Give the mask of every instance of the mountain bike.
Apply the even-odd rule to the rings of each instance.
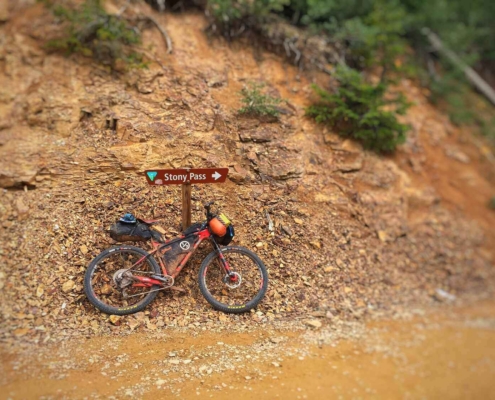
[[[205,298],[214,308],[227,313],[242,313],[250,310],[258,305],[265,295],[268,285],[268,276],[266,268],[262,261],[255,253],[241,246],[228,246],[234,235],[233,226],[224,214],[215,214],[210,211],[213,201],[205,204],[206,221],[192,225],[179,236],[165,241],[152,227],[157,222],[139,220],[132,225],[124,225],[125,218],[119,228],[127,229],[127,236],[133,240],[143,238],[151,240],[152,251],[148,252],[141,248],[129,245],[119,245],[106,249],[91,261],[85,274],[84,289],[86,296],[93,305],[104,313],[118,315],[126,315],[141,311],[153,301],[159,291],[172,288],[176,278],[203,241],[208,241],[214,249],[203,260],[199,269],[198,280],[200,291]]]

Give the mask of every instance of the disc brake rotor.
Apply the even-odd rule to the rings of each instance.
[[[228,274],[223,278],[223,282],[224,282],[226,286],[232,289],[236,288],[240,286],[242,281],[242,278],[240,274],[236,272],[232,272],[234,273]]]

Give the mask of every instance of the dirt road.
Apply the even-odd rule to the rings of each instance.
[[[188,399],[203,397],[219,399],[265,399],[381,398],[484,399],[495,398],[493,377],[495,373],[495,303],[486,303],[462,309],[452,309],[424,316],[419,309],[411,320],[371,322],[365,326],[336,320],[332,327],[303,331],[259,331],[222,336],[205,332],[196,336],[184,335],[177,331],[166,330],[159,334],[135,334],[124,337],[98,337],[69,342],[57,347],[32,349],[23,355],[2,354],[3,375],[0,388],[0,397],[7,399],[48,399],[119,398],[150,399],[176,397]],[[338,333],[355,339],[337,341]]]

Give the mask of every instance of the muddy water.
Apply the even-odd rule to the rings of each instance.
[[[194,337],[172,332],[157,337],[136,334],[125,337],[98,337],[26,354],[2,354],[3,375],[0,388],[0,399],[71,398],[135,398],[152,399],[170,397],[182,398],[247,399],[323,399],[332,398],[353,399],[366,398],[389,399],[407,398],[454,399],[495,399],[495,303],[486,303],[477,306],[405,321],[381,321],[367,324],[353,340],[331,341],[324,330],[306,332],[285,332],[263,331],[223,335],[203,332]]]

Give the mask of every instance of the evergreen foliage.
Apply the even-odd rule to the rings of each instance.
[[[397,114],[404,114],[407,109],[408,105],[403,96],[387,99],[386,93],[387,87],[384,83],[373,85],[365,82],[361,74],[354,69],[339,67],[336,71],[335,76],[340,85],[333,94],[317,86],[313,87],[319,96],[319,101],[307,108],[306,114],[318,122],[327,124],[336,130],[338,134],[355,139],[363,143],[364,147],[380,153],[389,153],[394,151],[398,145],[405,141],[408,126],[400,123],[397,119]]]
[[[67,8],[60,5],[51,6],[53,14],[66,24],[66,30],[63,37],[47,42],[48,48],[65,51],[69,54],[74,53],[80,53],[86,56],[94,58],[98,61],[113,68],[119,60],[134,66],[144,66],[141,55],[132,50],[132,45],[140,44],[140,35],[123,20],[115,16],[107,14],[99,0],[85,0],[78,8]]]

